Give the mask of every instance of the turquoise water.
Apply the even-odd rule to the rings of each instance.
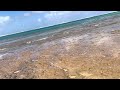
[[[56,25],[43,28],[37,29],[32,30],[19,33],[9,35],[1,37],[0,36],[0,41],[5,40],[13,39],[14,38],[18,38],[23,37],[21,38],[28,36],[39,34],[45,33],[46,32],[55,31],[55,30],[64,28],[73,26],[78,25],[85,25],[89,23],[96,22],[102,20],[106,18],[108,18],[112,16],[120,16],[120,12],[115,12],[111,13],[102,15],[96,16],[89,18],[78,20],[66,23]]]

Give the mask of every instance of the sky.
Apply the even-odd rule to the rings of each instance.
[[[0,11],[0,36],[3,36],[16,33],[30,30],[40,28],[46,27],[54,25],[68,22],[82,19],[90,17],[104,14],[113,12],[115,11]]]

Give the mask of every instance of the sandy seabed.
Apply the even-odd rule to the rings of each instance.
[[[27,38],[16,40],[11,41],[4,43],[0,43],[0,78],[3,79],[119,79],[120,77],[120,17],[111,18],[94,23],[91,23],[87,25],[83,26],[79,26],[79,25],[69,28],[61,30],[61,31],[49,34],[43,37],[37,36],[35,36],[31,38]]]

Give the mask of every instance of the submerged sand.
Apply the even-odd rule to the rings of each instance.
[[[80,26],[78,25],[70,28],[64,29],[58,32],[52,33],[48,35],[42,36],[44,37],[38,36],[40,35],[30,38],[26,38],[4,43],[1,43],[0,48],[0,78],[3,79],[119,79],[120,77],[120,24],[120,17],[116,17],[114,18],[110,18],[96,23],[92,23],[84,26]]]

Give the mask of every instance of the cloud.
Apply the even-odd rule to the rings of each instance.
[[[6,25],[10,20],[10,16],[0,16],[0,36],[4,34],[5,30],[4,27],[5,29]]]
[[[36,14],[44,13],[46,11],[30,11],[32,12],[28,12],[24,13],[24,16],[30,16],[35,13]]]
[[[44,17],[46,20],[46,22],[51,22],[51,25],[62,23],[63,23],[69,20],[70,15],[71,17],[72,11],[50,11],[44,15]]]
[[[38,22],[41,22],[41,20],[42,19],[38,18]]]
[[[0,16],[0,24],[2,24],[2,25],[6,23],[10,20],[10,16]]]
[[[30,11],[33,13],[44,13],[46,11]]]
[[[32,11],[24,13],[24,16],[31,16],[33,14],[40,14],[45,12],[47,11]]]
[[[24,16],[30,16],[32,14],[28,13],[24,13]]]
[[[72,11],[51,11],[45,15],[45,18],[49,18],[47,19],[51,18],[61,16],[70,14]]]

